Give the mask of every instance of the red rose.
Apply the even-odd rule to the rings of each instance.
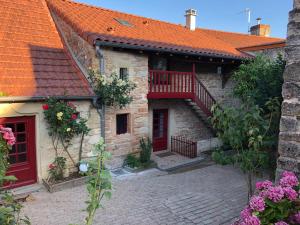
[[[49,105],[47,104],[43,104],[45,105],[42,105],[43,110],[48,110],[49,109]]]
[[[74,120],[78,119],[77,118],[77,115],[76,114],[72,114],[71,118]]]

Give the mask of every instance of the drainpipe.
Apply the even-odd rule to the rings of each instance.
[[[96,108],[98,113],[99,113],[100,117],[101,127],[100,125],[101,135],[103,139],[105,144],[105,104],[101,103],[101,99],[96,98],[93,102],[93,103]],[[96,45],[96,54],[99,59],[99,71],[101,75],[103,75],[105,71],[104,70],[104,56],[99,45]]]

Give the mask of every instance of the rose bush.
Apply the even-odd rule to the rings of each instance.
[[[256,189],[257,195],[255,195],[250,199],[249,204],[241,213],[239,221],[235,222],[234,225],[279,225],[296,224],[300,224],[300,200],[299,196],[300,194],[299,190],[300,190],[299,180],[294,173],[285,171],[283,173],[278,185],[274,185],[271,181],[256,182]]]
[[[17,180],[14,176],[5,176],[9,165],[8,160],[8,155],[11,148],[15,143],[15,137],[13,133],[11,128],[4,127],[0,124],[0,197],[1,202],[0,207],[0,225],[9,225],[16,224],[16,225],[23,224],[30,224],[29,218],[25,216],[26,217],[21,217],[20,213],[23,206],[19,202],[15,200],[12,194],[3,188],[4,182],[12,182]]]
[[[93,86],[93,88],[95,92],[104,105],[111,106],[118,106],[121,108],[125,107],[127,105],[133,101],[132,96],[130,96],[130,93],[136,88],[136,84],[130,81],[127,77],[123,79],[119,79],[118,75],[114,73],[112,74],[108,77],[102,75],[97,72],[93,71],[90,71],[89,77]]]
[[[81,158],[82,148],[82,144],[84,137],[89,131],[89,129],[86,124],[87,120],[81,118],[79,112],[76,110],[76,106],[70,102],[59,100],[50,97],[42,107],[44,111],[45,120],[47,121],[48,125],[49,134],[52,138],[52,142],[56,153],[56,157],[59,157],[60,151],[59,153],[60,146],[66,152],[71,160],[75,166],[76,165],[75,160],[70,156],[72,155],[68,152],[68,148],[71,143],[72,138],[78,135],[81,135],[81,142],[79,152],[79,161]]]

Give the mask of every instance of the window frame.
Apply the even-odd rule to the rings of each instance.
[[[120,67],[119,70],[119,79],[126,80],[128,79],[129,75],[128,68],[126,67]],[[126,74],[124,74],[124,71],[126,71]]]
[[[128,113],[119,113],[121,114],[116,114],[116,135],[120,135],[130,133],[130,114]],[[123,121],[119,121],[119,119],[123,119]]]

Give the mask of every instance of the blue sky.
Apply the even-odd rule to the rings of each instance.
[[[183,25],[185,22],[184,13],[185,9],[192,8],[196,9],[198,11],[197,22],[198,27],[245,33],[247,30],[247,17],[245,13],[239,13],[249,7],[252,11],[252,24],[256,24],[256,17],[262,17],[263,19],[262,23],[271,24],[271,36],[285,38],[288,19],[288,13],[292,8],[292,0],[74,0],[77,1],[82,2],[111,9],[161,20]]]

